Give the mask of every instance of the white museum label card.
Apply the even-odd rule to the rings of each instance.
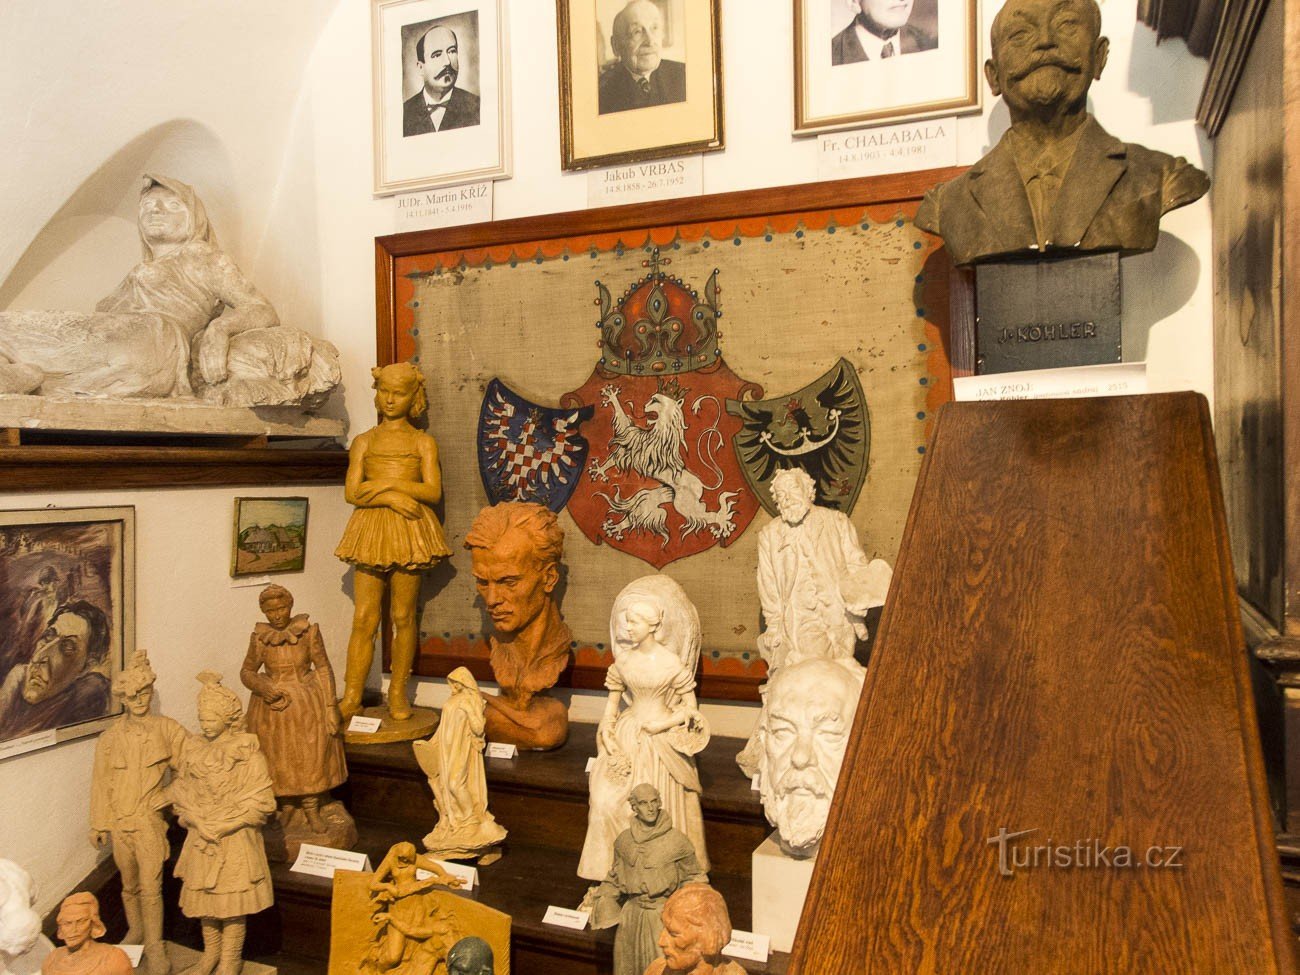
[[[395,233],[491,221],[493,213],[494,183],[491,179],[476,183],[453,187],[432,189],[394,197],[394,215]]]
[[[760,774],[756,772],[751,781],[751,791],[761,792]]]
[[[490,758],[505,759],[514,759],[517,754],[517,746],[512,744],[493,742],[488,742],[486,746],[486,757]]]
[[[292,866],[291,871],[322,877],[328,879],[333,877],[335,870],[341,869],[370,872],[372,868],[368,856],[362,852],[340,850],[309,844],[302,844],[297,858]]]
[[[818,162],[819,179],[831,179],[880,175],[957,165],[958,157],[955,118],[941,118],[926,121],[845,132],[828,133],[819,137]]]
[[[763,963],[767,963],[770,952],[770,936],[732,929],[732,939],[723,949],[723,953],[730,956]]]
[[[368,734],[378,732],[382,724],[382,719],[358,715],[354,715],[350,721],[347,728],[348,732]]]
[[[590,774],[594,767],[596,760],[594,756],[588,758],[585,769],[586,773]]]
[[[588,172],[588,207],[598,207],[643,202],[703,194],[702,158],[699,154],[675,159],[659,160]]]
[[[127,955],[130,960],[132,967],[139,967],[141,963],[143,955],[143,944],[131,944],[121,943],[116,946]]]
[[[434,861],[449,874],[460,879],[463,883],[462,890],[469,890],[478,885],[478,872],[476,867],[443,860]],[[434,875],[430,872],[423,869],[417,869],[417,879],[427,879]]]
[[[56,728],[48,730],[5,742],[0,745],[0,759],[20,754],[54,744],[58,741]]]
[[[572,910],[553,905],[549,905],[543,919],[543,923],[550,924],[575,930],[584,930],[587,926],[589,918],[589,912]]]
[[[959,401],[976,401],[1020,399],[1079,398],[1143,394],[1148,391],[1145,362],[1115,363],[953,378],[954,398]]]

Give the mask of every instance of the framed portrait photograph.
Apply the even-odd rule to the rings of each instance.
[[[235,498],[234,506],[231,577],[238,577],[302,571],[305,563],[305,546],[307,534],[308,499],[304,497],[278,497],[256,498]]]
[[[0,760],[100,731],[121,709],[111,693],[112,682],[134,649],[134,507],[104,507],[0,512],[0,629],[7,637],[0,645]]]
[[[720,149],[724,146],[720,40],[720,0],[557,0],[559,47],[562,167],[571,171]]]
[[[501,0],[372,0],[375,194],[384,195],[510,176],[510,128],[507,39]]]
[[[934,117],[979,112],[982,103],[979,0],[794,0],[795,135],[804,135],[876,124],[910,122]]]

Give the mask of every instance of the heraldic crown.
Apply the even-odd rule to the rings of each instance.
[[[704,287],[704,301],[680,279],[665,274],[662,267],[672,262],[655,248],[643,265],[651,271],[632,285],[615,306],[610,292],[600,281],[596,282],[601,318],[597,325],[602,331],[599,369],[606,374],[640,376],[665,376],[690,372],[708,367],[721,360],[718,325],[721,314],[719,303],[718,269],[714,269]]]

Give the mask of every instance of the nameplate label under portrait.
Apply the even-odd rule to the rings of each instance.
[[[991,400],[1080,398],[1142,394],[1148,392],[1148,386],[1145,362],[1135,362],[1072,367],[953,378],[954,398],[959,401],[986,401]]]
[[[57,729],[50,729],[0,744],[0,759],[21,754],[57,743],[58,739]]]
[[[589,912],[566,909],[553,905],[549,905],[543,919],[543,923],[549,924],[576,930],[584,930],[587,926],[589,919]]]
[[[493,215],[494,182],[488,181],[461,186],[433,189],[395,197],[393,206],[395,233],[492,221]]]
[[[382,719],[355,715],[350,721],[346,730],[350,733],[355,733],[372,734],[379,731],[382,725]]]
[[[488,742],[486,746],[486,757],[497,759],[514,759],[517,754],[517,746],[513,744],[494,742]]]
[[[733,929],[732,934],[732,940],[722,949],[722,953],[730,956],[763,963],[767,963],[770,953],[770,936]]]
[[[302,844],[297,858],[292,866],[291,871],[322,877],[328,879],[333,877],[335,870],[341,869],[365,872],[372,872],[372,867],[368,856],[362,852],[340,850],[309,844]]]
[[[450,875],[459,879],[463,882],[462,890],[470,890],[478,885],[478,871],[475,867],[443,860],[435,860],[437,864]],[[433,876],[432,872],[422,869],[416,869],[417,879],[423,880]]]
[[[675,159],[659,160],[588,172],[588,206],[594,208],[703,194],[702,156],[694,155]]]
[[[891,174],[926,169],[956,166],[958,160],[955,118],[942,118],[928,121],[845,132],[828,133],[820,136],[817,156],[819,178],[823,180]]]

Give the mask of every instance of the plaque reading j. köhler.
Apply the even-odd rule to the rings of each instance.
[[[1119,362],[1122,354],[1119,255],[1115,252],[1071,258],[1016,262],[993,262],[976,266],[976,330],[977,374],[984,374]]]

